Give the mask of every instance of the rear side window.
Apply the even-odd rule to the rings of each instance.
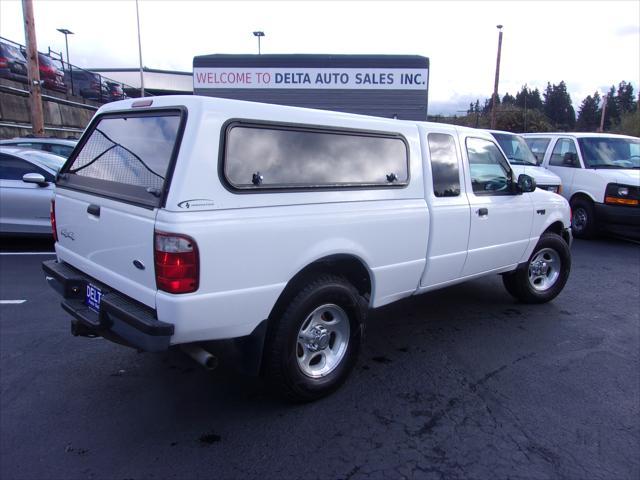
[[[460,192],[459,165],[454,140],[451,135],[438,133],[429,133],[428,138],[434,193],[436,197],[449,197],[458,196]]]
[[[179,112],[169,113],[108,115],[99,119],[77,153],[65,167],[59,185],[70,186],[134,202],[157,206],[165,185],[180,128],[181,117]]]
[[[341,186],[402,185],[408,181],[408,154],[406,145],[400,137],[371,134],[274,126],[231,124],[226,131],[224,163],[224,175],[231,186],[240,189],[273,188],[307,188]]]

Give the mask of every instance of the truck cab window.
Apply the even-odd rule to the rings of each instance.
[[[451,197],[460,195],[460,190],[459,167],[454,140],[451,135],[438,133],[432,133],[428,135],[428,140],[434,193],[436,197]]]
[[[476,195],[484,195],[507,194],[511,193],[510,185],[511,183],[511,170],[507,161],[493,142],[484,139],[469,137],[466,141],[466,146],[468,155],[470,172],[473,190]]]
[[[580,166],[577,155],[577,150],[573,140],[568,138],[560,138],[555,145],[550,158],[549,165],[573,168],[580,168]]]

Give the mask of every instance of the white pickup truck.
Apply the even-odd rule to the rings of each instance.
[[[367,311],[401,299],[485,275],[502,274],[507,290],[523,302],[549,302],[562,291],[570,272],[570,211],[565,198],[539,189],[527,174],[515,179],[508,162],[489,133],[442,124],[413,122],[196,96],[172,96],[114,102],[100,108],[58,177],[52,213],[57,259],[43,264],[49,283],[64,296],[62,306],[72,317],[72,334],[103,337],[145,351],[160,351],[177,344],[206,367],[216,363],[211,351],[220,343],[233,347],[245,369],[264,374],[277,389],[295,400],[312,400],[335,390],[345,379],[356,361]]]

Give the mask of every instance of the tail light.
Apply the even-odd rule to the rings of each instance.
[[[56,224],[55,207],[55,200],[53,199],[51,200],[50,217],[52,231],[54,242],[57,242],[58,240]]]
[[[196,292],[199,285],[199,255],[196,242],[190,237],[178,234],[156,232],[154,241],[155,249],[154,253],[155,263],[156,284],[158,289],[175,294]]]
[[[8,66],[8,59],[4,57],[0,57],[0,68],[7,68]]]

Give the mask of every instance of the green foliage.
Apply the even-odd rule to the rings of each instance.
[[[501,98],[497,95],[496,122],[496,129],[518,132],[572,131],[595,131],[599,129],[603,103],[601,96],[597,91],[585,98],[580,105],[577,119],[565,82],[554,85],[548,83],[542,97],[538,88],[532,90],[525,83],[515,97],[507,93]],[[613,85],[607,94],[604,130],[624,133],[635,136],[640,136],[640,124],[638,104],[632,84],[622,80],[618,85],[617,91]],[[490,98],[485,98],[482,107],[480,99],[470,103],[466,115],[459,117],[431,117],[429,120],[477,128],[490,128],[490,119],[492,104]]]
[[[548,83],[544,95],[544,113],[559,130],[568,131],[573,129],[576,123],[575,112],[572,106],[572,102],[567,90],[565,82],[561,81],[558,85]]]
[[[579,115],[576,124],[577,131],[594,132],[599,128],[601,114],[600,107],[600,103],[601,99],[599,93],[596,91],[593,96],[589,95],[583,101],[579,109]]]
[[[640,110],[636,109],[632,112],[622,113],[620,123],[612,129],[613,132],[638,137],[640,137]]]

